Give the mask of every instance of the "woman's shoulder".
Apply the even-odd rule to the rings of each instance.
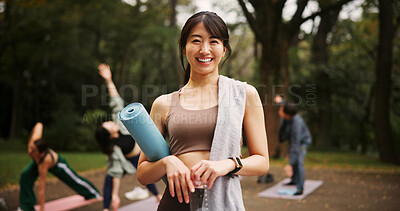
[[[162,95],[156,98],[154,102],[153,103],[153,107],[158,108],[169,108],[171,104],[172,100],[173,102],[173,96],[179,91],[176,91],[171,93]]]
[[[57,161],[58,159],[58,154],[52,150],[50,148],[49,151],[45,156],[43,159],[42,163],[49,168],[53,167]]]
[[[253,109],[252,106],[262,106],[262,104],[261,99],[257,90],[255,87],[249,84],[246,84],[245,90],[246,94],[246,108],[250,108]]]
[[[249,84],[246,83],[245,87],[246,95],[253,94],[258,94],[258,91],[257,90],[253,85]]]
[[[174,95],[176,95],[177,91],[171,93],[162,95],[156,98],[152,106],[151,113],[154,114],[160,115],[164,118],[166,118],[169,112],[171,105],[172,104]]]

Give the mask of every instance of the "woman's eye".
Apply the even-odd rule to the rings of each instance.
[[[212,40],[214,41],[211,41],[211,43],[216,44],[220,43],[216,40]]]
[[[196,43],[200,43],[200,40],[194,40],[191,42]]]

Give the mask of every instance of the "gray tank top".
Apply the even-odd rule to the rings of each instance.
[[[179,100],[179,92],[177,91],[172,93],[171,104],[167,118],[167,130],[169,134],[170,142],[170,150],[172,155],[177,155],[193,151],[210,151],[217,119],[218,108],[217,104],[216,106],[201,110],[189,110],[182,107]]]

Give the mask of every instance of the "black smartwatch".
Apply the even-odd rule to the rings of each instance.
[[[227,158],[230,159],[234,161],[235,165],[235,169],[234,169],[230,172],[227,174],[232,177],[233,177],[233,174],[237,172],[243,167],[240,157],[231,157]]]

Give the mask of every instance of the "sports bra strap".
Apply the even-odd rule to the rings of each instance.
[[[55,161],[54,156],[53,156],[51,152],[50,154],[50,150],[48,148],[45,152],[45,153],[40,159],[38,164],[42,163],[47,154],[49,154],[49,152],[52,159],[53,163]]]

